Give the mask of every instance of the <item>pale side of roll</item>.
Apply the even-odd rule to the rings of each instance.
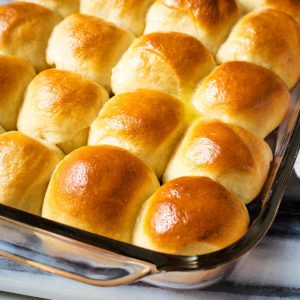
[[[34,68],[27,59],[22,57],[11,55],[0,55],[0,124],[7,130],[15,130],[18,116],[20,108],[23,102],[25,90],[30,82],[36,74]]]
[[[283,12],[271,9],[265,9],[267,10],[255,11],[243,17],[237,24],[232,31],[226,42],[222,45],[217,55],[217,59],[219,63],[237,60],[250,62],[267,68],[271,70],[275,73],[291,88],[297,83],[300,77],[300,27],[293,18]]]
[[[0,187],[0,203],[34,214],[40,215],[47,186],[49,182],[52,173],[58,163],[64,156],[61,150],[54,146],[40,139],[34,139],[16,131],[12,131],[0,135]]]
[[[46,50],[49,37],[55,25],[59,23],[62,19],[55,12],[42,6],[31,3],[21,2],[17,2],[0,6],[0,22],[1,26],[0,35],[0,54],[11,54],[26,57],[38,72],[39,72],[49,67],[46,62]]]
[[[163,176],[163,182],[167,182],[175,178],[183,176],[206,176],[216,181],[235,194],[245,203],[251,202],[260,192],[266,180],[272,159],[272,151],[266,142],[241,127],[224,123],[220,121],[210,119],[200,118],[190,126],[170,161]]]
[[[54,11],[64,18],[70,15],[71,14],[79,12],[80,0],[14,0],[17,2],[28,2],[33,3],[44,6],[45,7]]]
[[[153,170],[135,155],[124,149],[108,145],[102,145],[100,146],[89,146],[83,147],[73,152],[67,156],[61,161],[53,175],[47,191],[42,212],[42,216],[49,219],[84,230],[125,242],[131,242],[133,230],[135,225],[137,216],[142,205],[156,190],[159,186],[159,182]]]
[[[2,134],[6,132],[4,128],[0,125],[0,134]]]
[[[181,101],[167,94],[161,92],[148,90],[137,90],[137,91],[117,95],[105,104],[96,120],[92,123],[89,139],[89,144],[93,145],[102,144],[109,144],[122,147],[136,154],[149,164],[160,178],[171,154],[185,127],[185,114],[184,107]]]
[[[250,0],[238,0],[239,5],[240,4],[241,8],[245,14],[246,13],[249,12],[253,10],[258,10],[266,8],[271,8],[279,10],[284,12],[290,15],[296,19],[299,24],[300,20],[300,1],[296,0],[254,0],[256,1]]]
[[[133,91],[140,88],[144,89],[157,90],[170,94],[182,100],[186,103],[187,109],[191,109],[190,104],[190,100],[199,82],[213,70],[215,66],[214,59],[207,49],[195,38],[186,34],[174,32],[159,32],[141,36],[134,42],[113,70],[112,75],[112,88],[114,93],[117,94]]]
[[[141,211],[135,229],[134,234],[133,243],[138,246],[160,252],[181,255],[198,255],[216,251],[228,246],[241,238],[247,231],[249,224],[249,217],[248,212],[244,204],[234,195],[227,190],[221,185],[206,177],[196,177],[183,177],[175,179],[161,186],[153,196],[146,202]]]
[[[204,1],[194,0],[156,0],[149,11],[147,17],[145,32],[146,33],[162,31],[175,31],[189,34],[200,40],[204,45],[208,49],[213,53],[216,54],[220,46],[226,39],[232,27],[237,21],[239,17],[239,9],[235,0],[208,0]]]
[[[128,31],[111,23],[97,17],[80,14],[73,14],[65,19],[59,24],[54,29],[48,44],[47,53],[47,61],[51,66],[55,66],[56,68],[75,72],[96,82],[104,86],[109,92],[111,88],[111,74],[112,68],[116,65],[123,54],[133,41],[134,35]]]
[[[290,107],[290,93],[286,85],[276,74],[269,70],[260,66],[251,63],[239,61],[234,61],[225,63],[219,66],[206,78],[201,83],[193,99],[193,103],[200,113],[221,120],[225,122],[243,127],[259,137],[264,138],[271,132],[280,125],[289,111]]]
[[[142,35],[145,25],[146,13],[149,7],[154,0],[109,0],[111,1],[103,0],[81,0],[81,5],[80,9],[81,13],[95,16],[106,20],[116,24],[121,27],[125,28],[133,33],[137,36]]]
[[[37,75],[30,84],[27,90],[24,102],[20,112],[17,125],[18,129],[26,134],[44,139],[62,148],[66,154],[79,147],[86,145],[90,126],[97,116],[99,111],[102,106],[108,99],[108,95],[105,89],[96,83],[77,74],[72,72],[54,69],[50,69],[42,72]]]

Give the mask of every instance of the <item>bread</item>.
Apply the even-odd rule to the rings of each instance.
[[[79,149],[68,155],[58,166],[50,182],[45,198],[42,215],[43,217],[88,231],[125,242],[131,242],[133,229],[135,224],[137,215],[142,204],[159,186],[159,182],[153,171],[136,156],[125,150],[117,147],[106,145],[100,146],[87,146]]]
[[[93,145],[100,144],[109,144],[118,146],[127,149],[136,154],[150,165],[155,171],[159,178],[161,177],[170,155],[184,129],[185,123],[185,114],[183,104],[175,98],[167,94],[161,92],[148,90],[137,90],[139,91],[117,95],[105,104],[98,117],[92,124],[89,139],[89,144]]]
[[[108,95],[104,88],[92,81],[84,78],[77,74],[62,70],[50,69],[42,72],[33,79],[28,88],[25,98],[18,120],[18,130],[19,130],[29,135],[39,137],[59,146],[67,153],[79,147],[86,145],[88,136],[89,128],[91,124],[97,116],[101,107],[108,98]]]
[[[159,32],[141,36],[131,46],[114,69],[112,75],[112,86],[115,94],[119,94],[135,90],[139,88],[157,90],[167,93],[184,100],[188,101],[200,80],[207,75],[216,66],[212,56],[208,51],[198,40],[191,36],[177,32],[163,33]]]
[[[54,26],[60,21],[60,17],[52,11],[39,5],[33,4],[32,3],[18,2],[0,6],[0,22],[1,26],[0,31],[0,54],[12,54],[25,57],[29,60],[38,72],[48,67],[46,62],[45,55],[48,39]]]
[[[183,176],[207,176],[221,184],[230,191],[236,194],[244,203],[248,203],[254,199],[259,193],[267,177],[272,158],[272,154],[271,150],[266,142],[240,127],[223,123],[221,121],[202,118],[198,120],[189,128],[170,161],[165,171],[163,178],[164,182]]]
[[[249,222],[249,216],[246,208],[239,199],[228,191],[221,185],[206,177],[181,177],[169,182],[164,185],[145,203],[139,216],[137,224],[135,228],[133,242],[136,245],[156,251],[172,254],[183,255],[199,255],[218,250],[227,246],[235,242],[245,234],[248,228]]]
[[[35,214],[40,215],[45,192],[52,173],[56,165],[63,157],[63,153],[56,147],[41,140],[33,139],[19,132],[11,131],[0,135],[0,187],[0,203]]]
[[[250,221],[246,205],[259,196],[269,174],[273,154],[268,144],[263,139],[279,126],[288,114],[291,102],[289,90],[294,87],[300,78],[300,28],[295,19],[299,19],[299,4],[290,0],[257,0],[250,9],[243,7],[244,0],[73,0],[14,0],[12,4],[0,6],[0,137],[0,202],[63,224],[116,240],[161,252],[178,255],[197,255],[217,251],[234,243],[246,233]]]
[[[290,109],[290,93],[285,83],[276,75],[271,71],[262,67],[246,62],[236,61],[225,63],[216,68],[208,77],[203,80],[193,99],[194,104],[202,114],[221,120],[225,122],[243,127],[259,137],[264,138],[271,132],[280,125]]]
[[[32,66],[28,60],[22,57],[15,56],[9,55],[0,55],[0,123],[6,130],[15,130],[19,111],[21,105],[23,101],[24,93],[31,79],[35,76],[35,72]]]
[[[0,134],[2,134],[6,132],[4,128],[0,125]]]
[[[219,47],[225,40],[229,33],[232,27],[239,18],[239,10],[235,0],[208,0],[204,1],[194,0],[156,0],[156,1],[148,12],[145,33],[161,31],[175,31],[189,34],[200,40],[204,45],[208,49],[215,55]]]
[[[222,63],[235,60],[251,62],[270,69],[276,73],[286,83],[289,88],[292,88],[300,78],[300,33],[299,26],[291,17],[284,13],[276,10],[269,9],[251,13],[241,19],[234,28],[226,42],[221,47],[217,55],[218,62]]]
[[[73,13],[79,12],[80,0],[22,0],[16,0],[14,1],[28,2],[38,4],[48,8],[54,11],[63,17],[67,17],[69,15]]]
[[[99,18],[80,14],[73,14],[65,19],[55,28],[49,41],[47,52],[47,59],[48,63],[56,68],[75,72],[94,81],[103,85],[108,90],[110,90],[111,74],[112,69],[132,42],[135,37],[131,33]]]
[[[257,10],[265,8],[271,8],[279,10],[284,12],[292,16],[299,22],[300,22],[300,1],[298,0],[254,0],[256,1],[250,0],[238,0],[238,2],[244,12],[249,12],[253,10]]]
[[[137,36],[141,35],[144,29],[145,23],[146,12],[150,5],[154,0],[110,0],[111,1],[103,0],[81,0],[81,6],[80,11],[84,14],[93,15],[102,18],[118,25],[132,32]]]

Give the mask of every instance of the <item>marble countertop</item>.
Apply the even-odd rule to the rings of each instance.
[[[151,286],[141,282],[126,287],[106,288],[94,287],[82,284],[20,265],[0,257],[0,290],[7,292],[51,299],[73,300],[116,299],[165,299],[183,300],[188,299],[283,299],[300,299],[300,181],[294,172],[282,203],[280,210],[272,227],[265,239],[246,257],[240,267],[225,281],[204,290],[183,291],[167,290]],[[2,298],[0,293],[0,299],[23,299],[24,298],[15,298],[11,295],[4,294]],[[298,173],[300,172],[300,159],[295,168]]]

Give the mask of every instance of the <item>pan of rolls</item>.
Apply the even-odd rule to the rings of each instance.
[[[122,285],[141,280],[163,287],[184,288],[205,287],[227,276],[239,262],[264,236],[274,220],[300,144],[300,1],[292,0],[112,0],[28,0],[8,2],[0,7],[0,255],[60,275],[86,283],[102,286]]]

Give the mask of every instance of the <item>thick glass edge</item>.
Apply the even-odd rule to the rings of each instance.
[[[271,180],[272,185],[268,187],[264,200],[265,204],[257,218],[243,238],[230,246],[214,253],[196,256],[185,256],[165,254],[145,249],[129,244],[90,233],[52,221],[0,204],[0,216],[19,224],[21,231],[23,226],[38,228],[48,234],[59,236],[62,239],[69,239],[105,250],[131,258],[150,263],[155,265],[159,271],[180,271],[207,270],[227,264],[239,258],[254,247],[264,237],[274,220],[282,198],[288,180],[298,153],[300,146],[300,100],[298,100],[297,105],[294,111],[293,120],[289,129],[282,151],[278,156],[280,160]]]

